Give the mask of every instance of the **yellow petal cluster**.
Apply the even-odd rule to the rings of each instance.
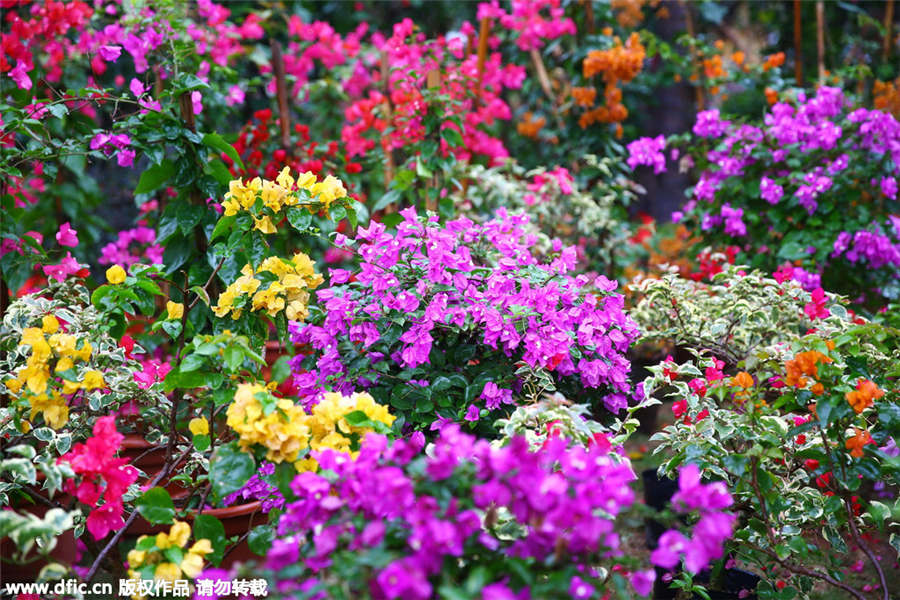
[[[46,423],[54,429],[64,426],[68,419],[68,407],[63,395],[72,394],[80,390],[90,391],[107,387],[102,372],[94,370],[85,371],[80,382],[67,379],[68,372],[75,367],[76,361],[89,362],[93,351],[91,344],[71,334],[60,332],[60,324],[54,315],[43,316],[41,328],[33,327],[24,329],[18,345],[30,347],[25,366],[20,368],[15,378],[6,380],[4,384],[13,394],[27,397],[31,410],[30,419],[34,420],[41,413]],[[54,378],[53,374],[59,375],[59,379]]]
[[[227,423],[239,436],[239,444],[245,451],[258,444],[267,448],[267,460],[278,463],[285,461],[294,462],[301,451],[308,446],[309,428],[306,423],[306,415],[302,408],[287,399],[274,399],[263,385],[255,384],[240,384],[235,394],[234,399],[227,409]],[[271,400],[276,407],[265,415],[264,407],[256,395],[261,395]]]
[[[299,472],[316,470],[319,464],[309,456],[297,460],[300,453],[308,449],[321,450],[328,448],[349,454],[355,458],[357,454],[355,445],[373,428],[350,425],[345,417],[352,412],[361,411],[372,421],[379,422],[390,428],[396,418],[368,393],[355,393],[350,396],[345,396],[339,393],[327,393],[309,414],[289,400],[272,398],[264,386],[257,384],[240,384],[227,413],[228,419],[227,424],[240,435],[239,443],[245,451],[258,444],[268,449],[267,459],[274,462],[291,461]],[[257,394],[264,394],[277,408],[266,415]]]
[[[397,418],[388,412],[387,407],[378,404],[370,394],[363,392],[347,396],[334,392],[324,393],[323,399],[314,406],[308,422],[311,432],[310,446],[314,451],[329,447],[349,452],[350,444],[349,436],[356,435],[361,439],[371,428],[350,425],[345,418],[350,412],[361,411],[372,421],[380,422],[390,427]],[[344,441],[337,441],[336,437],[341,437]]]
[[[290,174],[289,168],[285,166],[274,182],[257,177],[245,183],[240,179],[231,181],[222,206],[225,216],[232,216],[244,211],[252,215],[255,223],[254,228],[268,234],[275,233],[276,229],[271,218],[284,208],[300,204],[300,197],[295,190],[306,190],[313,199],[327,208],[336,200],[348,196],[341,180],[329,175],[322,182],[317,182],[315,175],[311,172],[301,173],[296,181]],[[262,212],[262,208],[268,209],[272,214]],[[261,200],[261,207],[257,205],[257,200]]]
[[[232,319],[239,319],[245,305],[235,309],[234,304],[241,296],[250,296],[250,311],[264,311],[273,317],[283,311],[289,320],[304,321],[308,313],[309,291],[313,290],[324,282],[321,274],[315,272],[313,262],[306,254],[297,253],[288,261],[275,256],[266,258],[255,273],[248,263],[241,271],[242,275],[222,292],[213,311],[219,318],[231,314]],[[267,287],[263,288],[263,282],[256,277],[265,272],[271,273],[278,279],[269,283]]]
[[[213,551],[211,543],[208,539],[200,539],[184,551],[180,563],[165,561],[163,553],[166,549],[173,548],[185,549],[191,535],[191,527],[187,522],[175,521],[168,533],[162,532],[156,535],[153,548],[146,550],[132,549],[127,556],[129,569],[128,573],[130,578],[141,579],[139,568],[149,565],[153,566],[154,579],[173,582],[184,577],[194,579],[203,571],[204,558]],[[150,536],[144,535],[137,540],[139,545]]]
[[[167,312],[167,319],[182,319],[184,312],[184,307],[183,303],[179,303],[171,301],[168,301],[166,306]]]

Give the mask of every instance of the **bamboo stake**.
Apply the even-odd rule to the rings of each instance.
[[[385,99],[383,103],[386,119],[389,124],[392,120],[392,108],[390,102],[390,90],[389,77],[390,73],[387,52],[383,50],[381,53],[381,72],[383,88],[383,92]],[[389,148],[385,150],[385,160],[384,183],[385,188],[388,189],[394,177],[395,168],[392,149]],[[393,206],[389,206],[385,208],[385,213],[393,212]]]
[[[818,77],[819,85],[825,84],[825,56],[824,31],[825,27],[824,20],[824,0],[817,0],[816,5],[817,39],[818,69]]]
[[[688,34],[693,39],[695,36],[695,30],[694,23],[690,7],[685,0],[679,0],[679,4],[684,12]],[[695,87],[695,99],[697,111],[703,111],[705,103],[702,86],[698,83]],[[691,53],[694,64],[698,69],[698,76],[702,77],[699,73],[699,68],[696,49],[692,47]]]
[[[884,19],[885,35],[883,42],[883,50],[882,57],[884,61],[887,61],[890,55],[893,44],[893,37],[892,30],[893,26],[894,0],[887,0]]]
[[[481,19],[480,26],[478,49],[477,74],[476,89],[474,104],[474,108],[478,107],[481,101],[482,83],[487,54],[488,45],[488,41],[490,33],[490,19],[486,17]]]
[[[551,83],[541,56],[539,52],[536,48],[531,48],[529,52],[540,84],[543,91],[550,101],[555,103],[555,98],[553,94]]]
[[[592,4],[594,0],[581,0],[585,6],[585,17],[587,32],[590,34],[594,34],[595,30],[594,13]]]
[[[273,41],[271,45],[272,55],[272,63],[276,84],[276,95],[279,112],[279,120],[281,132],[281,140],[283,149],[290,155],[292,154],[290,127],[290,116],[288,104],[284,63],[281,47],[279,42]]]
[[[803,76],[802,41],[802,19],[801,0],[794,0],[794,26],[795,66],[795,78],[797,86],[802,86]]]

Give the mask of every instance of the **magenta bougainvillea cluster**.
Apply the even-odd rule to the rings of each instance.
[[[286,504],[266,566],[275,573],[299,564],[289,577],[277,576],[279,591],[286,594],[306,589],[316,598],[326,598],[331,585],[347,585],[382,598],[431,598],[440,581],[464,581],[475,571],[488,576],[481,598],[588,598],[606,586],[602,569],[611,567],[641,595],[649,593],[656,576],[653,570],[625,556],[615,520],[635,502],[631,484],[636,478],[627,459],[601,445],[570,446],[566,439],[556,436],[535,452],[522,437],[501,448],[465,434],[453,425],[445,427],[427,458],[421,455],[424,439],[420,434],[390,443],[385,437],[369,434],[356,461],[329,450],[315,454],[328,476],[305,472],[290,484],[299,500]],[[694,570],[721,555],[722,540],[730,535],[733,518],[718,511],[732,503],[726,489],[718,484],[701,486],[695,468],[684,470],[681,492],[674,498],[682,511],[705,511],[688,547]],[[334,574],[347,567],[348,561],[374,565],[370,579],[336,582]],[[657,565],[674,566],[667,553],[678,552],[671,543],[654,558]]]
[[[339,235],[338,246],[350,248],[361,258],[358,271],[330,269],[331,287],[317,291],[322,309],[305,322],[291,324],[293,342],[311,346],[312,357],[294,359],[295,381],[301,394],[314,402],[326,384],[347,392],[360,385],[403,411],[414,408],[403,403],[406,394],[418,393],[415,409],[408,412],[410,420],[432,423],[434,402],[421,396],[437,384],[447,404],[436,404],[440,418],[477,420],[481,405],[489,412],[508,402],[520,383],[512,373],[518,363],[549,372],[577,398],[579,390],[598,389],[606,407],[615,413],[628,403],[630,365],[624,354],[638,330],[623,310],[623,297],[614,291],[618,284],[603,277],[570,276],[576,262],[575,248],[556,245],[554,254],[541,261],[530,252],[534,241],[525,228],[529,217],[498,211],[495,219],[479,225],[464,217],[440,224],[436,217],[421,219],[412,207],[401,212],[403,219],[393,234],[376,221],[359,231],[355,244]]]

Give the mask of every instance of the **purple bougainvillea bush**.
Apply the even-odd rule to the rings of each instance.
[[[347,391],[364,388],[415,429],[437,428],[449,419],[490,430],[492,420],[509,412],[516,396],[557,389],[573,401],[590,402],[598,412],[619,412],[634,394],[628,380],[630,365],[624,355],[638,328],[623,311],[623,297],[614,291],[618,284],[603,277],[571,276],[576,260],[575,248],[554,244],[552,254],[538,259],[531,251],[535,236],[526,233],[527,216],[498,211],[496,218],[480,225],[464,217],[440,225],[436,217],[420,218],[412,207],[401,212],[403,219],[393,234],[377,221],[360,230],[355,243],[339,235],[337,245],[354,251],[360,259],[358,272],[330,269],[330,288],[317,291],[318,309],[312,307],[308,322],[291,324],[293,341],[313,349],[309,357],[298,356],[292,364],[300,394],[311,404],[327,388]]]
[[[721,246],[736,244],[744,251],[739,261],[772,271],[785,265],[800,266],[821,275],[824,289],[849,294],[871,305],[900,298],[900,203],[897,196],[900,173],[900,124],[890,113],[853,107],[840,89],[822,86],[812,97],[800,92],[794,98],[775,103],[759,123],[727,119],[716,109],[699,112],[692,132],[670,137],[643,138],[629,144],[629,164],[633,169],[645,164],[659,174],[667,169],[666,146],[670,147],[669,159],[679,161],[681,169],[696,168],[698,179],[682,209],[673,214],[673,219],[695,226],[703,235],[703,243]]]
[[[648,563],[626,551],[621,541],[623,515],[635,505],[634,473],[622,449],[612,450],[608,444],[574,445],[561,436],[532,451],[524,437],[515,437],[503,448],[464,433],[455,424],[444,427],[436,443],[423,454],[424,436],[419,432],[390,444],[384,436],[368,434],[356,459],[328,450],[315,454],[324,471],[299,474],[290,485],[297,500],[286,504],[263,570],[270,580],[269,593],[279,597],[425,600],[434,597],[502,599],[593,598],[610,591],[617,599],[649,594],[657,575]],[[675,511],[699,519],[689,535],[669,529],[649,561],[666,569],[682,564],[692,574],[723,557],[724,543],[731,535],[736,516],[724,511],[733,503],[723,483],[702,484],[697,467],[685,466],[673,504]]]

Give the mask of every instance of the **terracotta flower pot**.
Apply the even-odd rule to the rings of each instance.
[[[166,461],[166,447],[159,447],[149,442],[142,436],[134,434],[129,434],[122,440],[120,457],[128,458],[130,464],[147,473],[147,479],[137,481],[142,486],[148,484],[158,475],[165,465]],[[171,482],[170,477],[177,474],[177,464],[168,478],[167,477],[157,485],[165,488],[173,499],[186,498],[190,490],[177,482]]]

